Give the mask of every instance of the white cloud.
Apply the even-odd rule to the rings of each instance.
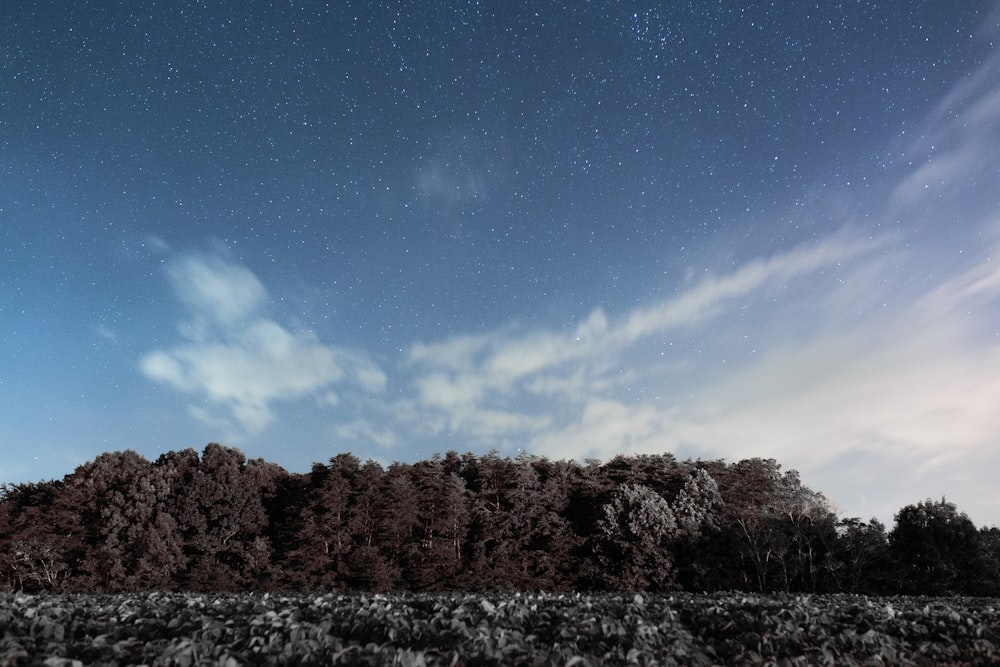
[[[226,258],[216,255],[187,255],[177,259],[168,265],[168,276],[177,296],[186,307],[197,332],[201,334],[201,328],[208,322],[224,328],[236,326],[243,320],[253,316],[266,304],[268,296],[266,289],[249,269]]]
[[[558,459],[562,458],[582,460],[586,458],[608,459],[619,453],[654,452],[676,451],[669,439],[666,424],[668,414],[650,404],[627,405],[619,401],[593,396],[582,405],[577,418],[557,428],[537,436],[529,442],[530,452]]]
[[[356,420],[336,425],[333,432],[336,437],[351,441],[370,441],[382,448],[388,449],[398,445],[398,439],[394,432],[387,428],[379,428],[374,426],[366,420]]]
[[[996,320],[1000,298],[1000,223],[995,218],[1000,187],[1000,51],[946,95],[901,149],[903,172],[883,186],[883,209],[843,209],[871,230],[898,229],[872,236],[853,228],[682,286],[674,298],[616,316],[596,307],[580,325],[563,329],[512,329],[413,345],[408,360],[416,393],[407,418],[450,430],[458,441],[523,444],[528,450],[562,458],[608,457],[621,452],[664,452],[709,457],[773,456],[838,501],[849,512],[891,520],[892,512],[927,495],[950,495],[972,516],[1000,517],[1000,497],[991,472],[1000,466],[996,438],[1000,430],[1000,340]]]
[[[857,241],[846,238],[832,239],[750,264],[727,275],[706,278],[670,300],[654,306],[634,310],[618,322],[611,322],[602,309],[596,309],[576,327],[562,331],[542,330],[516,333],[503,331],[488,335],[458,337],[434,344],[416,344],[410,352],[409,361],[417,370],[415,386],[423,406],[449,414],[454,423],[470,423],[472,412],[481,409],[512,409],[507,403],[528,395],[569,403],[585,403],[592,392],[618,385],[634,374],[620,363],[621,357],[638,343],[669,330],[697,325],[723,313],[726,302],[737,297],[749,297],[753,292],[775,282],[797,280],[830,265],[848,261],[881,246],[879,241]],[[525,419],[523,425],[538,428],[537,420]]]
[[[844,263],[884,246],[886,239],[872,240],[853,239],[845,235],[832,237],[818,243],[803,245],[765,260],[755,260],[731,273],[707,278],[673,299],[657,307],[636,309],[629,317],[627,323],[616,331],[616,337],[623,343],[632,343],[641,338],[665,329],[696,324],[719,314],[730,300],[746,296],[766,285],[803,279],[818,270]]]
[[[276,401],[291,401],[312,395],[326,405],[336,405],[340,399],[331,387],[344,382],[366,393],[381,392],[387,383],[384,373],[365,355],[323,344],[313,333],[291,331],[263,314],[267,301],[267,290],[250,270],[222,255],[187,255],[176,259],[167,267],[171,283],[188,316],[178,327],[185,340],[173,346],[150,351],[139,360],[140,370],[150,379],[166,384],[183,393],[203,398],[212,409],[202,406],[192,407],[192,415],[207,424],[217,426],[224,422],[218,409],[241,431],[248,435],[258,434],[277,420],[273,407]]]
[[[767,455],[825,484],[813,483],[858,514],[868,510],[887,521],[910,489],[912,475],[956,469],[958,462],[989,451],[1000,424],[995,398],[1000,395],[1000,342],[986,339],[988,306],[1000,300],[1000,274],[988,251],[931,284],[920,283],[909,292],[887,275],[919,273],[925,258],[918,253],[887,252],[885,240],[860,238],[847,233],[745,265],[688,286],[672,299],[613,319],[597,308],[579,325],[563,330],[503,331],[413,346],[409,358],[417,394],[416,410],[445,423],[460,442],[496,446],[509,441],[553,458],[608,458],[621,452],[672,452],[685,456],[739,458]],[[894,473],[864,494],[848,479],[841,470],[884,454],[910,473]],[[732,341],[753,339],[753,350],[739,351]],[[667,339],[679,341],[675,348],[656,345]]]

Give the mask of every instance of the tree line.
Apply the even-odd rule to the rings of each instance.
[[[921,502],[901,509],[889,533],[877,519],[839,518],[826,499],[772,459],[678,461],[671,454],[619,456],[604,463],[566,461],[526,455],[511,457],[449,453],[412,464],[383,465],[342,453],[300,475],[261,459],[248,460],[240,450],[212,443],[200,454],[192,449],[163,454],[153,463],[131,450],[103,454],[60,480],[2,486],[0,493],[0,590],[95,592],[147,590],[416,590],[545,590],[717,590],[1000,595],[1000,529],[977,527],[947,500]]]

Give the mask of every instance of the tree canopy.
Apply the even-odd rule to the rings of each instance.
[[[902,508],[890,533],[877,521],[837,517],[823,495],[804,486],[795,471],[783,471],[775,460],[679,461],[670,455],[619,456],[607,462],[552,461],[542,457],[445,453],[411,464],[382,465],[342,453],[300,475],[258,458],[249,461],[240,450],[211,442],[200,453],[192,449],[166,453],[152,462],[131,450],[103,454],[60,480],[0,486],[0,590],[52,591],[201,590],[713,590],[988,594],[1000,590],[1000,539],[996,529],[979,529],[950,502],[929,500]]]

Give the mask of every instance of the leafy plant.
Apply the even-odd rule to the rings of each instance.
[[[979,598],[878,598],[861,596],[578,594],[385,594],[263,595],[149,593],[93,596],[0,594],[0,665],[54,665],[59,666],[148,664],[180,666],[291,665],[619,665],[812,664],[989,665],[1000,661],[1000,618],[995,601]]]

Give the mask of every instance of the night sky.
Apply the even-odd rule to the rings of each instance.
[[[981,526],[1000,523],[1000,39],[1000,4],[980,0],[891,2],[323,2],[41,1],[0,3],[0,482],[57,480],[103,452],[132,448],[148,458],[217,440],[301,473],[345,450],[380,462],[415,461],[448,450],[605,460],[619,453],[673,453],[682,458],[775,458],[847,515],[886,521],[903,505],[944,496]]]

